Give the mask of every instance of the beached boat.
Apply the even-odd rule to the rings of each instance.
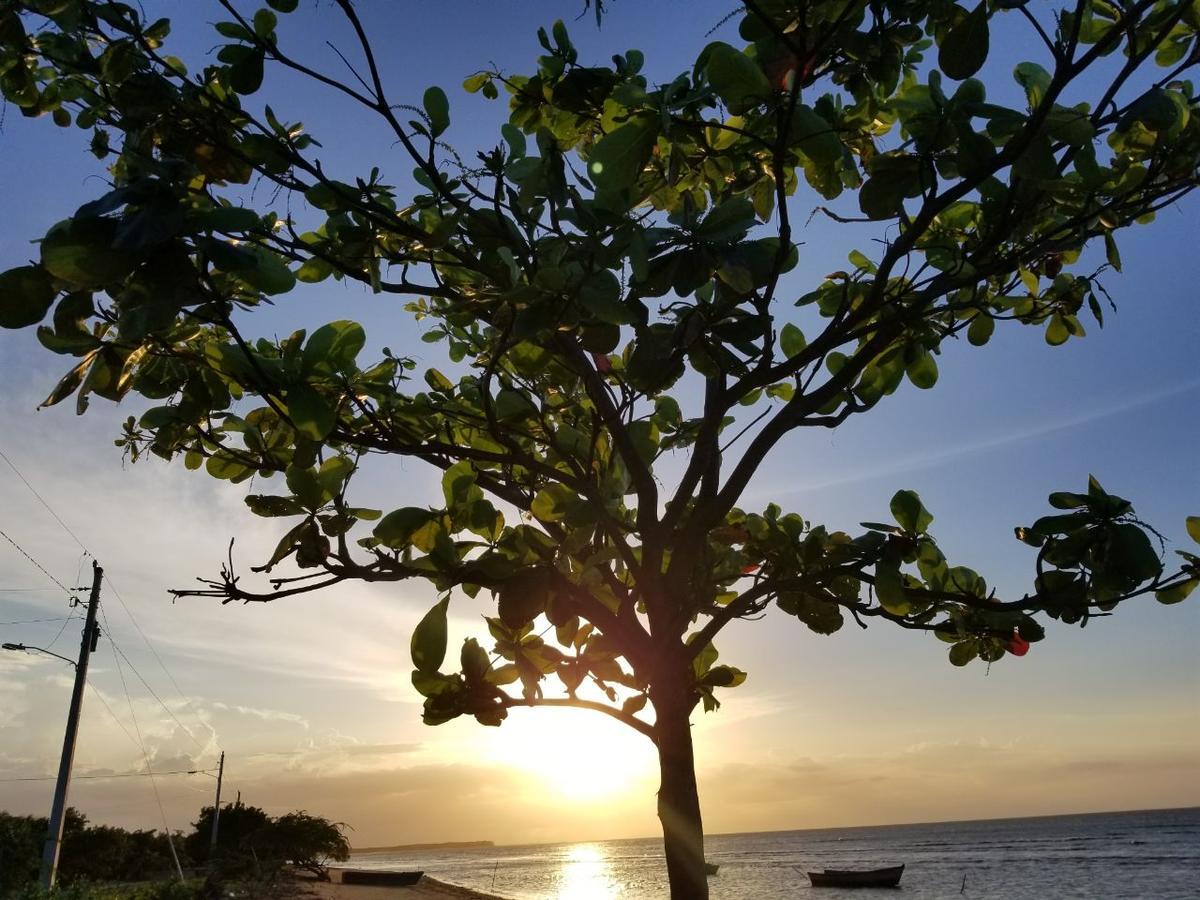
[[[707,876],[712,876],[717,874],[720,867],[720,864],[708,862],[704,862],[705,868]]]
[[[355,870],[347,869],[341,871],[341,883],[348,884],[379,886],[409,886],[416,885],[423,876],[423,871],[406,871]]]
[[[897,887],[906,866],[900,866],[871,870],[837,870],[827,869],[822,872],[811,872],[807,873],[813,887]]]

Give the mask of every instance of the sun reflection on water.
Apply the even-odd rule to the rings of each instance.
[[[614,876],[607,854],[601,846],[596,844],[581,844],[570,847],[562,860],[558,874],[556,897],[560,900],[612,900],[622,895],[620,884]]]

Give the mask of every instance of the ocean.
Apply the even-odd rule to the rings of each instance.
[[[864,892],[831,888],[811,889],[805,869],[879,867],[903,863],[907,866],[897,895],[907,898],[961,898],[965,900],[1137,900],[1182,900],[1200,897],[1200,808],[962,822],[718,835],[706,838],[707,859],[720,865],[719,874],[709,879],[712,900],[769,900],[812,896],[816,900],[864,897]],[[363,868],[422,870],[441,880],[519,900],[654,900],[668,897],[660,840],[647,838],[623,840],[430,851],[388,851],[353,855],[350,865]]]

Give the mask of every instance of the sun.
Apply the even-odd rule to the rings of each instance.
[[[648,784],[657,784],[657,762],[652,743],[617,721],[609,721],[593,712],[569,709],[553,710],[513,710],[502,726],[491,735],[488,754],[494,762],[523,772],[537,781],[541,787],[566,799],[586,801],[644,792]]]

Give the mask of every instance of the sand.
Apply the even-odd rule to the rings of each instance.
[[[390,887],[341,884],[341,869],[330,868],[331,882],[318,882],[314,880],[303,880],[301,889],[306,895],[324,900],[427,900],[505,900],[501,897],[438,881],[425,875],[417,885],[408,887]]]

